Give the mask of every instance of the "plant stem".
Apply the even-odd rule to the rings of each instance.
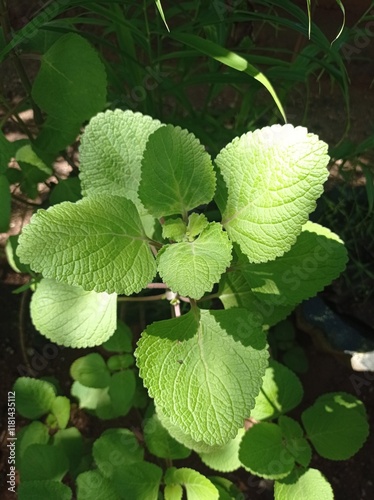
[[[126,296],[116,298],[118,302],[138,302],[151,301],[162,300],[166,298],[166,292],[162,294],[155,295],[151,296],[135,297],[128,297]]]
[[[164,289],[168,288],[166,284],[164,283],[149,283],[147,286],[148,289]]]

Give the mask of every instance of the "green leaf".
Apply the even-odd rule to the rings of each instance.
[[[294,467],[295,459],[288,450],[285,445],[281,428],[277,424],[263,423],[256,424],[247,431],[241,443],[239,453],[239,458],[245,468],[255,475],[269,479],[279,479],[288,476]]]
[[[294,456],[296,462],[307,468],[311,460],[312,454],[311,447],[304,437],[304,433],[302,428],[298,422],[287,416],[280,416],[278,422],[283,434],[288,451]]]
[[[9,227],[11,211],[11,199],[10,186],[7,178],[4,174],[0,174],[0,233],[4,233],[8,231]]]
[[[51,412],[56,419],[59,429],[65,429],[68,423],[70,416],[70,401],[67,397],[63,396],[57,396],[52,403]]]
[[[254,408],[251,412],[251,417],[257,420],[261,420],[275,418],[280,414],[288,412],[294,408],[301,402],[303,394],[303,389],[300,381],[294,373],[286,367],[274,360],[269,360],[269,366],[266,370],[261,390],[256,399],[256,403]]]
[[[203,462],[209,467],[214,470],[225,473],[232,472],[236,470],[241,467],[241,463],[239,459],[239,447],[244,434],[244,428],[239,430],[238,434],[235,438],[218,450],[211,453],[200,453],[200,457]]]
[[[234,271],[223,274],[219,287],[219,297],[225,308],[228,309],[235,307],[246,308],[257,317],[259,321],[265,325],[271,326],[276,324],[288,316],[294,308],[294,305],[285,305],[281,296],[278,304],[270,304],[262,301],[252,292],[249,284],[245,276],[239,271]]]
[[[156,130],[149,138],[143,155],[142,168],[142,175],[139,190],[140,199],[149,212],[156,217],[179,214],[185,214],[190,210],[202,204],[208,203],[212,200],[215,189],[215,175],[210,157],[198,140],[193,134],[178,127],[169,125]]]
[[[121,498],[132,499],[157,500],[159,488],[163,472],[162,469],[152,463],[144,462],[140,462],[129,465],[119,466],[115,468],[114,475],[111,482]]]
[[[26,144],[17,150],[15,157],[18,163],[25,163],[44,173],[47,176],[51,176],[53,173],[53,169],[45,164],[37,155],[33,150],[30,144]]]
[[[274,487],[274,494],[275,500],[298,500],[301,498],[304,500],[318,500],[322,499],[327,500],[333,500],[334,498],[333,491],[331,486],[318,469],[306,469],[298,472],[298,474],[292,474],[284,480],[276,481]]]
[[[19,235],[12,235],[8,238],[5,249],[7,259],[9,264],[14,271],[18,273],[26,273],[30,274],[30,270],[29,266],[23,265],[20,261],[16,253],[16,250],[18,245],[18,241]]]
[[[181,485],[177,484],[169,484],[164,486],[164,499],[167,500],[182,500],[183,498],[183,489]]]
[[[122,354],[118,355],[114,355],[110,357],[107,361],[108,370],[113,371],[123,370],[132,366],[135,362],[134,357],[130,354]]]
[[[117,320],[117,327],[115,331],[112,336],[110,336],[108,340],[101,345],[107,351],[112,352],[116,352],[123,353],[121,352],[131,353],[133,352],[132,341],[132,333],[129,327],[124,323],[120,320]]]
[[[346,460],[355,454],[362,447],[368,436],[369,432],[369,428],[364,407],[361,401],[349,394],[341,392],[342,393],[335,393],[325,394],[317,399],[311,407],[304,411],[301,418],[308,437],[319,454],[325,458],[332,460]]]
[[[104,194],[122,196],[132,201],[136,206],[144,224],[148,236],[152,236],[153,230],[148,232],[147,227],[153,228],[154,220],[148,213],[139,199],[138,192],[141,175],[141,163],[144,151],[148,138],[154,131],[163,126],[160,122],[142,114],[129,111],[116,110],[98,114],[91,120],[82,137],[80,151],[80,175],[83,195],[88,196]]]
[[[2,132],[0,130],[0,174],[1,174],[5,173],[8,169],[8,164],[15,153],[15,143],[13,143],[7,140]]]
[[[16,393],[16,409],[19,414],[25,418],[34,419],[40,418],[51,410],[54,401],[56,397],[55,389],[50,383],[40,380],[27,377],[21,377],[16,380],[13,389]]]
[[[38,421],[33,421],[28,425],[24,427],[17,433],[16,452],[16,462],[17,468],[19,468],[19,464],[23,457],[24,453],[28,446],[32,444],[47,444],[49,440],[49,431],[47,426],[42,423]]]
[[[64,453],[63,454],[59,448],[46,444],[32,444],[25,450],[23,458],[21,462],[20,471],[21,481],[44,480],[49,480],[60,481],[65,475],[69,468],[68,460]]]
[[[254,405],[254,399],[259,392],[267,361],[266,341],[261,325],[255,322],[249,313],[242,309],[224,311],[193,310],[183,316],[170,320],[153,323],[143,334],[136,351],[137,363],[140,369],[140,375],[156,404],[171,422],[197,442],[201,441],[211,446],[225,444],[237,435],[238,430]]]
[[[193,241],[194,238],[202,233],[204,229],[206,229],[209,223],[207,218],[204,214],[190,213],[188,220],[188,224],[187,228],[186,235],[189,241]]]
[[[78,467],[80,463],[82,457],[83,447],[83,439],[81,434],[76,427],[69,427],[71,428],[58,430],[53,436],[53,446],[60,448],[69,460],[69,469],[73,474]]]
[[[187,227],[184,221],[180,218],[172,218],[166,219],[162,227],[162,235],[164,239],[169,239],[178,242],[182,242],[185,238]]]
[[[72,490],[67,486],[57,481],[49,480],[31,480],[29,481],[22,481],[19,485],[17,491],[17,496],[18,500],[51,500],[52,498],[55,500],[72,500]],[[104,500],[109,500],[108,498]]]
[[[106,76],[104,67],[97,53],[85,39],[79,35],[70,33],[63,36],[43,55],[41,67],[35,79],[32,90],[32,96],[37,105],[50,116],[63,122],[67,117],[79,124],[88,119],[103,109],[106,103]]]
[[[149,451],[155,456],[172,460],[175,459],[181,459],[186,458],[191,454],[191,450],[176,441],[162,425],[156,413],[154,413],[150,418],[146,419],[143,431],[145,443]]]
[[[344,244],[339,237],[328,229],[312,222],[307,222],[304,226],[294,245],[287,253],[271,262],[256,264],[251,264],[245,256],[241,256],[237,265],[251,285],[252,292],[262,301],[277,304],[281,299],[284,304],[297,304],[315,295],[339,276],[345,267],[348,257]]]
[[[234,52],[230,51],[223,47],[213,42],[194,35],[182,33],[177,33],[174,31],[170,36],[175,39],[192,47],[198,51],[213,58],[229,67],[247,74],[251,77],[260,82],[268,91],[271,95],[283,118],[286,122],[286,117],[281,103],[274,89],[269,81],[263,73],[258,70],[245,59]]]
[[[91,470],[81,473],[77,478],[77,500],[92,500],[93,498],[96,500],[121,500],[122,497],[116,492],[111,481],[103,476],[98,470]]]
[[[73,384],[71,388],[71,395],[79,400],[79,408],[85,408],[91,410],[95,410],[99,407],[110,403],[110,399],[108,395],[108,387],[103,389],[90,388],[83,385],[76,381]]]
[[[148,243],[136,208],[132,202],[118,196],[99,195],[81,200],[74,204],[65,202],[50,208],[46,211],[40,209],[32,218],[30,224],[24,228],[19,240],[18,254],[22,263],[29,263],[35,272],[41,272],[47,278],[55,278],[70,285],[77,285],[88,291],[116,293],[129,295],[138,292],[152,280],[156,272],[156,264]]]
[[[249,132],[235,139],[222,150],[216,158],[216,162],[227,186],[228,196],[223,212],[223,224],[232,240],[240,245],[241,250],[252,263],[266,262],[282,255],[290,249],[308,218],[308,214],[315,208],[315,200],[322,194],[324,182],[328,175],[327,165],[328,161],[327,145],[302,127],[273,125],[253,132]]]
[[[207,478],[215,485],[219,492],[219,500],[244,500],[244,495],[236,485],[227,479],[222,477],[216,476],[211,476]]]
[[[38,196],[39,193],[38,184],[43,182],[47,180],[50,175],[31,164],[25,162],[19,161],[19,165],[21,169],[21,177],[19,182],[19,186],[22,192],[29,198],[34,199]]]
[[[100,471],[104,477],[111,479],[114,473],[115,467],[133,464],[133,463],[140,462],[144,459],[144,451],[140,446],[133,432],[127,429],[113,428],[107,430],[94,442],[92,451],[94,459]]]
[[[125,371],[114,373],[111,377],[108,394],[110,398],[115,416],[121,416],[125,415],[130,411],[135,392],[136,386],[135,373],[131,370],[125,370]]]
[[[201,298],[205,293],[211,290],[214,284],[219,281],[221,275],[229,265],[231,260],[231,252],[232,246],[226,233],[222,230],[222,226],[218,223],[210,223],[197,238],[197,239],[191,242],[182,242],[164,246],[159,252],[157,257],[158,267],[158,271],[163,280],[173,291],[185,296],[197,299]]]
[[[110,373],[102,356],[97,353],[91,353],[77,359],[72,363],[70,369],[70,374],[73,379],[78,381],[83,385],[88,386],[86,387],[102,388],[108,387],[111,380]]]
[[[92,291],[86,291],[79,287],[57,282],[53,279],[44,278],[39,282],[31,300],[30,311],[34,326],[47,338],[58,344],[70,347],[88,347],[99,345],[110,336],[116,326],[117,294],[99,293]]]
[[[195,470],[187,468],[182,468],[178,469],[174,468],[170,468],[166,471],[164,480],[167,485],[171,485],[178,484],[183,485],[186,490],[188,500],[219,500],[219,494],[217,489],[210,480]]]
[[[81,198],[81,192],[80,181],[78,177],[70,177],[64,180],[59,180],[58,184],[53,188],[51,192],[49,197],[49,201],[50,205],[53,205],[61,203],[65,201],[76,202]]]

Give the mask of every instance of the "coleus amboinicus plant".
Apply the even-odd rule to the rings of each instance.
[[[301,301],[314,295],[337,277],[344,268],[347,257],[343,242],[328,229],[308,221],[328,175],[327,145],[302,127],[276,125],[247,133],[228,144],[212,162],[211,157],[193,134],[138,113],[116,110],[99,114],[91,120],[82,137],[80,153],[80,174],[83,198],[75,203],[64,202],[35,214],[20,236],[18,254],[21,261],[43,276],[32,297],[31,312],[34,324],[45,336],[59,344],[74,347],[99,346],[115,332],[117,295],[130,295],[139,292],[154,280],[163,281],[174,292],[189,299],[190,310],[178,317],[155,322],[142,333],[135,353],[141,377],[155,403],[161,421],[171,434],[188,446],[199,451],[210,450],[223,445],[235,437],[254,406],[268,362],[266,328],[284,318]],[[200,301],[217,284],[224,310],[200,309]],[[212,220],[196,209],[214,201],[218,208],[216,220]]]

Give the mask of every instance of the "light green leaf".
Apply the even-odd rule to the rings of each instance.
[[[334,500],[334,495],[331,486],[318,469],[307,469],[305,470],[301,470],[297,473],[293,473],[287,478],[280,481],[276,481],[274,487],[274,494],[275,500],[300,500],[301,497],[304,500]]]
[[[53,118],[64,121],[67,117],[79,124],[88,119],[103,109],[106,103],[106,76],[104,67],[98,55],[88,42],[79,35],[70,33],[61,37],[43,56],[40,70],[35,79],[32,90],[32,97],[41,109]]]
[[[79,474],[76,480],[77,484],[77,500],[121,500],[122,498],[115,490],[111,481],[103,476],[98,470],[90,470]]]
[[[33,421],[28,425],[24,427],[17,433],[16,452],[16,462],[17,468],[19,468],[19,464],[23,457],[24,453],[28,446],[35,443],[40,444],[47,444],[49,440],[49,432],[48,427],[39,421]]]
[[[117,301],[117,294],[99,293],[92,291],[86,291],[79,287],[57,282],[53,279],[44,278],[40,281],[32,297],[30,308],[31,316],[34,326],[47,338],[58,344],[70,347],[88,347],[99,345],[110,336],[116,327]]]
[[[8,231],[9,227],[11,211],[11,197],[10,186],[7,178],[4,174],[0,174],[0,233],[4,233]]]
[[[156,413],[154,413],[150,418],[146,419],[143,431],[144,431],[144,437],[145,443],[150,453],[160,458],[173,459],[181,459],[186,458],[191,454],[191,450],[174,439],[162,425]]]
[[[304,433],[302,428],[298,422],[287,416],[280,416],[278,422],[279,425],[282,431],[286,446],[288,450],[294,457],[296,462],[305,467],[309,465],[312,455],[312,451],[310,445],[304,437]]]
[[[262,420],[272,418],[276,418],[279,414],[286,413],[294,408],[301,402],[303,394],[303,389],[300,381],[294,373],[286,367],[274,360],[269,360],[269,366],[266,370],[261,390],[256,399],[256,403],[254,408],[251,412],[251,417],[257,420]]]
[[[136,207],[130,200],[116,196],[98,195],[93,198],[89,197],[75,203],[65,202],[50,208],[46,211],[40,209],[32,218],[30,224],[25,227],[19,241],[18,254],[22,262],[30,264],[34,271],[43,273],[45,278],[55,278],[67,284],[80,286],[84,289],[90,291],[124,294],[128,295],[138,292],[152,280],[156,272],[156,264],[147,241]]]
[[[16,393],[16,409],[19,414],[25,418],[34,419],[40,418],[51,410],[53,402],[56,397],[55,389],[51,384],[45,381],[27,377],[21,377],[16,380],[13,389]]]
[[[335,393],[325,394],[317,399],[315,403],[302,413],[302,422],[307,432],[307,436],[319,454],[325,458],[332,460],[346,460],[355,454],[362,447],[368,436],[369,432],[369,428],[364,407],[361,401],[350,394],[343,393]]]
[[[37,155],[33,150],[30,144],[26,144],[17,150],[15,157],[18,162],[23,162],[33,166],[34,168],[39,170],[49,176],[53,174],[52,168],[46,165]]]
[[[59,429],[65,429],[68,423],[70,416],[70,401],[67,397],[63,396],[57,396],[52,403],[51,412],[56,419]]]
[[[210,291],[215,283],[219,281],[221,275],[229,265],[231,260],[231,253],[232,245],[226,233],[222,230],[222,226],[218,223],[210,223],[194,241],[188,242],[187,241],[169,245],[165,245],[159,252],[157,257],[158,267],[158,271],[164,282],[175,292],[194,299],[198,299],[202,297],[204,293]]]
[[[302,127],[273,125],[253,132],[249,132],[235,139],[222,150],[216,158],[216,162],[224,179],[228,192],[228,199],[223,211],[223,224],[232,240],[239,244],[242,252],[253,262],[266,262],[282,255],[290,249],[308,218],[309,213],[315,208],[315,201],[322,194],[324,182],[328,175],[327,165],[328,161],[327,145]]]
[[[108,387],[110,382],[110,373],[102,356],[97,353],[91,353],[87,355],[76,359],[72,364],[70,368],[70,374],[73,379],[78,381],[83,385],[88,386],[86,387],[102,388]]]
[[[261,385],[267,362],[266,340],[261,327],[246,310],[239,309],[224,311],[215,311],[201,310],[199,319],[198,311],[193,310],[181,317],[171,320],[153,323],[143,334],[136,351],[137,363],[140,369],[140,375],[156,404],[171,422],[197,442],[204,442],[210,446],[223,445],[235,437],[253,406]]]
[[[339,276],[345,267],[348,257],[344,244],[339,237],[328,229],[319,225],[308,221],[304,226],[294,245],[287,253],[271,262],[256,264],[251,264],[245,256],[241,256],[238,265],[251,287],[253,293],[261,300],[268,303],[279,303],[280,299],[286,304],[297,304],[315,295]]]
[[[212,200],[215,189],[215,175],[210,157],[198,140],[193,134],[178,127],[169,125],[156,130],[149,138],[143,155],[142,168],[142,175],[139,190],[139,196],[147,210],[156,217],[179,214],[186,214],[190,210],[202,204],[208,203]]]
[[[183,489],[181,485],[177,484],[167,484],[169,485],[165,485],[164,492],[164,499],[167,500],[182,500],[183,498]]]
[[[113,352],[124,352],[131,353],[133,352],[132,341],[132,333],[129,327],[124,323],[120,320],[117,320],[117,327],[114,333],[107,341],[102,344],[102,346],[106,351]]]
[[[219,494],[217,489],[210,480],[195,470],[187,468],[182,468],[178,469],[174,468],[170,468],[166,471],[164,480],[166,484],[182,484],[186,490],[188,500],[219,500]]]
[[[68,427],[70,428],[58,430],[53,436],[53,446],[59,447],[65,454],[69,461],[70,466],[69,467],[70,472],[74,473],[76,469],[79,465],[82,458],[83,446],[83,439],[81,434],[76,427]]]
[[[144,452],[138,442],[134,433],[127,429],[112,428],[107,430],[94,442],[92,451],[95,462],[103,476],[110,479],[113,476],[115,467],[125,465],[129,465],[133,463],[142,461],[144,457]]]
[[[158,496],[159,488],[163,472],[162,469],[152,463],[146,462],[139,462],[129,465],[119,466],[115,468],[112,483],[118,494],[125,499],[132,499],[157,500]]]
[[[129,111],[116,110],[98,114],[91,120],[82,137],[80,151],[80,177],[84,196],[103,194],[122,196],[132,201],[137,206],[139,213],[149,222],[154,218],[148,215],[138,196],[138,192],[141,175],[141,163],[145,147],[149,136],[156,130],[163,126],[160,122],[142,114]]]
[[[72,490],[67,486],[57,481],[49,480],[31,480],[29,481],[21,481],[17,490],[17,496],[18,500],[51,500],[52,498],[55,500],[72,500]],[[105,500],[109,500],[107,497]]]
[[[255,425],[247,431],[240,445],[239,458],[246,469],[256,475],[269,479],[279,479],[288,476],[293,469],[295,464],[295,459],[287,449],[285,445],[281,428],[277,424],[263,422]]]
[[[114,373],[111,377],[108,393],[111,401],[114,417],[126,415],[130,411],[135,393],[136,386],[135,373],[131,370],[125,370],[125,371]]]
[[[179,242],[183,241],[185,239],[187,227],[184,221],[180,218],[172,218],[166,219],[162,227],[162,235],[164,239],[170,239]]]
[[[59,448],[46,444],[31,444],[25,451],[20,467],[20,473],[21,481],[44,480],[49,480],[60,481],[66,474],[69,468],[69,463],[67,458],[63,452]]]
[[[219,297],[225,308],[228,309],[235,307],[246,308],[253,314],[258,317],[259,322],[269,326],[274,325],[288,316],[294,308],[294,305],[284,305],[283,297],[279,296],[279,302],[270,304],[262,301],[252,292],[249,284],[244,274],[239,271],[234,271],[223,274],[219,288]]]
[[[236,470],[241,467],[241,463],[239,459],[239,447],[245,431],[244,432],[244,428],[239,430],[238,434],[235,438],[218,450],[211,453],[200,453],[200,457],[203,462],[209,467],[214,470],[225,473],[232,472]]]
[[[194,238],[202,233],[203,230],[207,227],[209,223],[207,218],[204,214],[190,213],[188,220],[188,224],[187,228],[186,235],[189,241],[193,241]]]
[[[95,410],[102,405],[107,405],[110,400],[108,393],[108,387],[103,389],[92,388],[84,386],[75,380],[71,388],[71,395],[79,400],[79,408],[85,408],[91,410]]]

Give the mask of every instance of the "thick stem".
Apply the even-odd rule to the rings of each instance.
[[[126,296],[122,297],[118,297],[117,300],[119,302],[140,302],[151,301],[162,300],[166,298],[166,292],[162,294],[155,295],[151,296],[135,297],[128,297]]]

